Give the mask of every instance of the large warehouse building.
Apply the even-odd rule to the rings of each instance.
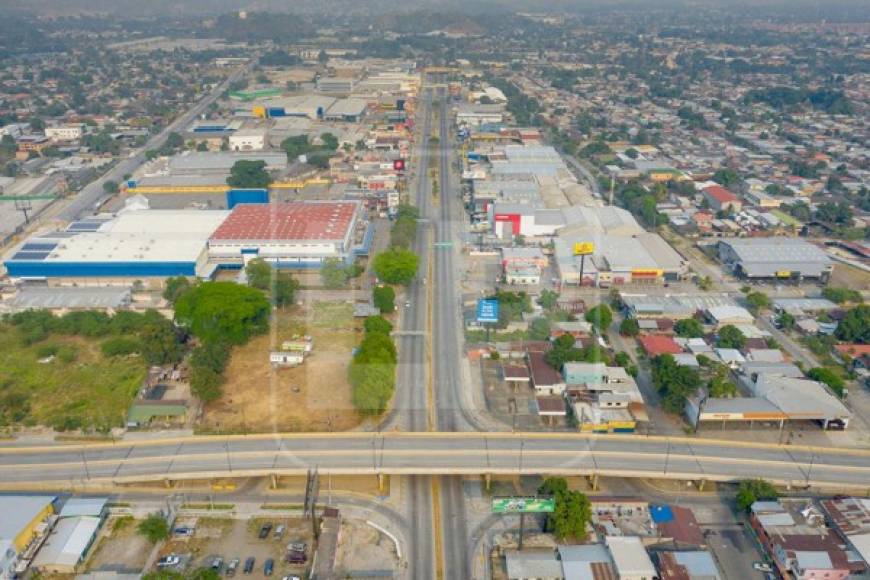
[[[318,267],[327,257],[351,260],[360,224],[360,203],[353,201],[335,202],[302,202],[267,205],[238,205],[209,239],[209,255],[212,262],[224,265],[243,263],[246,257],[261,257],[281,267],[290,268]],[[362,231],[361,238],[369,237],[366,231]]]
[[[818,247],[806,241],[795,238],[776,237],[774,238],[737,238],[720,240],[718,247],[720,260],[739,277],[759,279],[800,279],[807,278],[818,279],[823,283],[827,282],[833,267],[832,260]]]
[[[238,204],[231,210],[162,210],[140,209],[125,211],[115,215],[97,216],[70,224],[66,230],[32,237],[15,249],[4,264],[12,278],[48,280],[55,285],[130,285],[137,281],[158,287],[166,277],[181,275],[209,279],[221,268],[235,269],[242,267],[246,260],[258,256],[286,268],[319,267],[324,259],[333,257],[348,261],[367,252],[373,238],[373,230],[357,201],[319,202],[310,201],[278,204]]]
[[[9,275],[14,278],[61,279],[69,283],[101,285],[111,278],[114,283],[177,276],[205,276],[208,272],[207,239],[228,216],[230,212],[219,210],[134,210],[123,212],[116,216],[96,217],[72,223],[63,231],[33,237],[19,247],[5,263]]]

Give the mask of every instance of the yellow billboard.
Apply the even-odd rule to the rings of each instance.
[[[595,247],[594,243],[590,242],[579,242],[574,244],[574,255],[588,255],[594,253]]]
[[[781,278],[787,278],[791,277],[792,273],[791,271],[786,271],[782,270],[784,271],[777,271],[776,273],[776,277]]]

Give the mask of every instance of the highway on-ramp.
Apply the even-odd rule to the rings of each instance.
[[[204,437],[83,445],[59,445],[40,447],[0,446],[0,487],[78,486],[87,483],[119,483],[225,477],[266,476],[272,474],[304,474],[315,467],[323,474],[469,475],[478,474],[557,474],[732,481],[748,478],[763,478],[782,485],[861,489],[870,488],[870,451],[753,444],[681,438],[647,437],[636,435],[599,435],[543,433],[454,433],[435,432],[413,433],[353,433],[297,434],[250,436]]]

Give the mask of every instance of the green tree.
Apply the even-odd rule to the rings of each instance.
[[[545,529],[549,532],[553,533],[558,541],[564,541],[569,539],[581,542],[585,541],[588,536],[588,528],[592,518],[591,502],[583,492],[568,489],[567,482],[564,478],[547,478],[538,489],[539,494],[553,497],[555,501],[555,510],[548,515]]]
[[[576,348],[574,336],[568,334],[563,334],[553,341],[552,347],[545,355],[545,361],[553,368],[560,371],[565,363],[579,361],[583,360],[584,352],[580,349]]]
[[[165,518],[161,514],[153,513],[142,520],[137,527],[137,532],[148,540],[149,542],[154,543],[167,539],[169,536],[169,527]]]
[[[827,299],[838,304],[841,304],[849,302],[855,303],[859,303],[863,302],[863,298],[860,292],[845,288],[827,287],[822,290],[822,296]]]
[[[174,276],[166,279],[163,292],[163,298],[173,304],[174,304],[181,295],[191,288],[191,283],[188,277],[182,276]]]
[[[261,290],[269,290],[273,281],[274,270],[270,263],[261,258],[256,258],[249,261],[245,267],[245,272],[249,286]]]
[[[846,389],[846,383],[837,371],[831,368],[821,367],[814,367],[806,375],[811,379],[824,383],[829,386],[832,391],[840,398],[844,396]]]
[[[631,337],[637,337],[640,331],[639,324],[637,320],[633,318],[625,318],[620,325],[620,333],[624,336]]]
[[[328,132],[320,135],[320,138],[325,148],[331,151],[337,150],[339,145],[339,139],[333,134]]]
[[[140,352],[142,348],[141,343],[136,339],[125,337],[114,337],[104,341],[101,345],[101,350],[104,356],[109,357],[125,356]]]
[[[163,324],[148,325],[141,333],[141,351],[144,358],[149,365],[161,365],[179,363],[183,356],[183,349],[178,339],[178,335],[170,321],[166,320]]]
[[[395,309],[395,290],[390,286],[383,285],[385,286],[375,286],[372,291],[373,295],[373,304],[383,314],[393,312]]]
[[[243,159],[235,162],[231,169],[230,175],[226,181],[228,185],[237,188],[247,188],[264,189],[269,187],[272,182],[272,178],[266,169],[266,163],[262,160],[247,160]]]
[[[718,344],[720,348],[742,349],[745,345],[747,339],[739,329],[732,325],[726,325],[719,330],[718,335]]]
[[[222,386],[225,380],[223,375],[211,369],[195,367],[191,369],[190,384],[192,393],[204,403],[208,403],[216,400],[220,398],[222,394]]]
[[[282,272],[277,275],[272,293],[273,300],[276,306],[283,307],[294,303],[296,293],[302,285],[288,272]]]
[[[865,344],[870,343],[870,305],[861,304],[848,311],[839,324],[835,333],[836,337],[845,342]]]
[[[323,284],[328,288],[333,289],[337,289],[346,287],[350,279],[352,273],[351,268],[344,263],[340,258],[332,257],[323,261],[320,273]]]
[[[370,316],[365,319],[364,326],[365,333],[378,333],[388,335],[393,330],[393,325],[387,320],[381,316]]]
[[[171,132],[168,136],[166,142],[166,147],[173,149],[181,149],[184,145],[184,139],[179,133],[175,132]]]
[[[540,294],[538,301],[541,307],[547,310],[553,310],[557,306],[559,297],[559,293],[548,289],[543,289]]]
[[[685,406],[687,397],[695,393],[701,384],[700,374],[693,368],[677,364],[675,358],[669,354],[656,356],[652,361],[652,375],[653,383],[658,391],[662,394],[662,406],[668,411],[675,414],[681,414]]]
[[[707,385],[707,389],[710,396],[715,398],[732,397],[736,396],[737,392],[737,386],[729,380],[729,371],[726,365],[714,363],[715,368]]]
[[[175,304],[175,315],[178,322],[190,329],[192,333],[203,340],[239,344],[246,342],[250,336],[263,333],[268,329],[269,303],[260,291],[230,282],[203,282],[181,295]]]
[[[682,319],[677,321],[674,326],[674,330],[677,336],[685,338],[696,338],[704,336],[704,330],[702,324],[697,320],[693,318],[689,318],[687,319]]]
[[[541,341],[549,339],[551,330],[551,322],[545,317],[540,317],[533,319],[529,326],[529,337],[533,340]]]
[[[779,493],[773,485],[767,481],[762,479],[750,479],[742,480],[739,484],[736,499],[737,506],[740,511],[748,512],[755,501],[762,501],[775,500],[779,497]]]
[[[759,311],[769,309],[771,305],[771,299],[765,294],[758,291],[752,291],[747,294],[746,300],[750,310],[754,313],[758,313]]]
[[[398,248],[391,248],[376,255],[374,259],[373,266],[375,272],[380,279],[388,283],[406,285],[410,284],[416,275],[420,258],[414,253],[409,250]]]
[[[104,192],[108,194],[115,194],[119,192],[119,186],[117,182],[112,180],[108,180],[103,183],[102,187]]]
[[[594,307],[587,311],[585,317],[586,321],[592,324],[599,333],[604,333],[610,326],[613,320],[613,314],[608,305],[602,303]]]
[[[715,172],[712,179],[725,187],[729,187],[738,185],[740,181],[740,177],[738,173],[732,169],[728,168],[724,168]]]
[[[782,328],[788,330],[792,329],[796,323],[796,319],[793,315],[786,311],[784,311],[779,314],[777,321],[778,325]]]

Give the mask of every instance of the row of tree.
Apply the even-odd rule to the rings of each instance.
[[[375,416],[384,412],[395,390],[395,375],[397,360],[397,349],[390,335],[392,324],[381,316],[368,317],[364,323],[365,335],[351,362],[349,369],[349,379],[353,389],[353,402],[358,411],[364,415]]]

